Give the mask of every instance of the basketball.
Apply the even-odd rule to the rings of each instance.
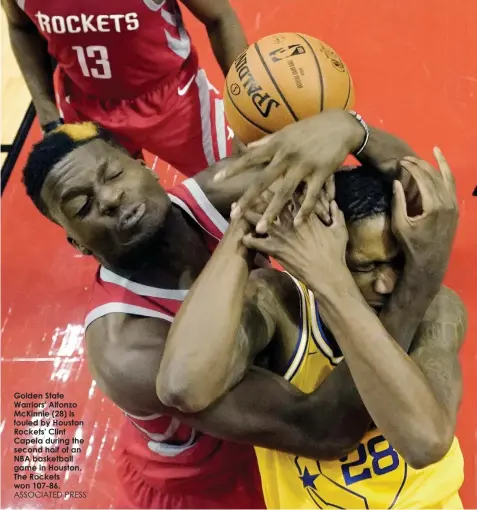
[[[247,144],[280,129],[293,122],[312,116],[324,110],[333,108],[348,109],[352,108],[354,103],[354,92],[353,83],[347,67],[338,54],[329,46],[316,38],[297,33],[278,33],[261,39],[252,45],[236,59],[227,76],[224,94],[225,113],[230,126],[236,135],[243,143]]]

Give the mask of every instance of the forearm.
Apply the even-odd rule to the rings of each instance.
[[[192,287],[173,322],[168,337],[156,384],[158,398],[166,405],[176,407],[185,412],[194,412],[206,407],[239,380],[248,363],[247,345],[240,345],[237,341],[237,334],[240,326],[245,294],[249,273],[246,251],[240,245],[245,227],[242,220],[230,227],[221,243]]]
[[[400,160],[407,156],[416,156],[416,154],[410,146],[403,140],[392,134],[374,127],[369,127],[369,138],[365,148],[357,157],[360,163],[372,166],[387,175],[393,179],[398,179],[401,173],[399,163]]]
[[[434,284],[430,285],[430,279],[423,280],[424,277],[419,269],[405,268],[387,304],[380,314],[379,318],[389,334],[404,351],[408,352],[414,337],[427,310],[440,286]]]
[[[414,467],[422,467],[438,460],[445,453],[436,446],[442,444],[442,438],[448,430],[446,421],[447,417],[438,403],[425,377],[416,365],[384,329],[379,320],[363,301],[358,292],[356,294],[320,296],[321,308],[325,321],[332,331],[344,354],[358,390],[374,422],[400,454]]]
[[[247,49],[248,45],[242,26],[234,11],[231,8],[227,13],[218,20],[210,24],[206,25],[209,38],[214,54],[225,76],[238,55]]]
[[[347,363],[344,359],[313,393],[309,395],[309,416],[315,416],[315,428],[321,422],[321,439],[326,442],[328,452],[339,457],[341,451],[358,442],[369,428],[371,421],[369,414],[357,389]],[[426,310],[432,299],[423,295],[423,285],[416,286],[419,281],[416,274],[409,273],[403,275],[388,305],[381,313],[379,319],[390,336],[407,352]],[[411,300],[415,306],[409,307]]]
[[[53,85],[53,77],[50,59],[47,50],[46,42],[41,36],[33,25],[24,27],[20,27],[10,24],[9,30],[11,45],[17,61],[29,90],[41,124],[43,125],[56,120],[60,117],[55,101]]]
[[[312,409],[310,405],[310,398],[281,377],[268,371],[257,368],[253,368],[247,371],[242,381],[215,403],[204,411],[194,414],[181,414],[177,415],[182,422],[187,423],[201,431],[228,440],[273,449],[320,460],[334,460],[348,454],[354,450],[361,436],[354,441],[350,441],[333,433],[335,422],[334,416],[325,415],[331,409],[328,405],[320,411],[320,400],[316,401],[316,406]],[[337,405],[335,411],[340,412]]]

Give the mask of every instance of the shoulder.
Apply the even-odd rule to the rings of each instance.
[[[298,292],[294,282],[286,272],[271,268],[260,268],[254,270],[250,273],[248,289],[247,290],[249,296],[266,303],[272,303],[281,305],[281,307],[292,307],[295,303],[299,304],[298,298]]]
[[[457,293],[448,287],[442,286],[429,307],[422,322],[423,324],[430,323],[447,323],[455,321],[461,322],[466,325],[467,321],[467,313],[466,308],[462,300]]]
[[[124,410],[137,415],[154,413],[158,411],[157,407],[159,403],[155,393],[155,381],[162,357],[165,343],[170,325],[166,322],[159,319],[129,315],[121,313],[111,313],[93,322],[86,331],[87,357],[90,370],[98,386],[113,402]]]

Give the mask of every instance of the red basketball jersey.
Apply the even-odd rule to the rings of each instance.
[[[132,98],[153,89],[156,85],[169,77],[176,76],[183,65],[197,65],[197,59],[188,34],[171,11],[176,0],[157,0],[157,4],[152,0],[116,0],[112,1],[90,0],[17,0],[18,4],[36,25],[39,31],[47,39],[49,52],[70,80],[84,92],[103,99],[119,98],[123,99]]]
[[[186,482],[188,492],[194,488],[206,491],[219,487],[226,489],[230,479],[248,471],[257,469],[253,448],[217,439],[199,432],[168,416],[157,414],[147,417],[138,417],[125,413],[128,420],[122,439],[122,446],[133,459],[142,466],[142,475],[152,484],[168,490],[176,490]],[[98,272],[93,289],[93,297],[86,320],[86,327],[98,318],[111,313],[119,312],[148,317],[156,317],[171,323],[187,294],[187,290],[160,289],[132,282],[102,267]],[[226,221],[210,202],[194,180],[188,179],[168,192],[172,202],[183,209],[198,225],[203,231],[212,252],[228,226]],[[250,487],[250,492],[258,491],[256,501],[261,501],[261,488],[257,477],[257,487]]]

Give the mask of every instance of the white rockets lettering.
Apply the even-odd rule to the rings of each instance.
[[[86,15],[87,14],[62,16],[49,16],[39,11],[35,15],[41,31],[49,34],[53,34],[100,32],[112,32],[133,31],[138,30],[139,26],[138,14],[133,12],[122,14]]]

